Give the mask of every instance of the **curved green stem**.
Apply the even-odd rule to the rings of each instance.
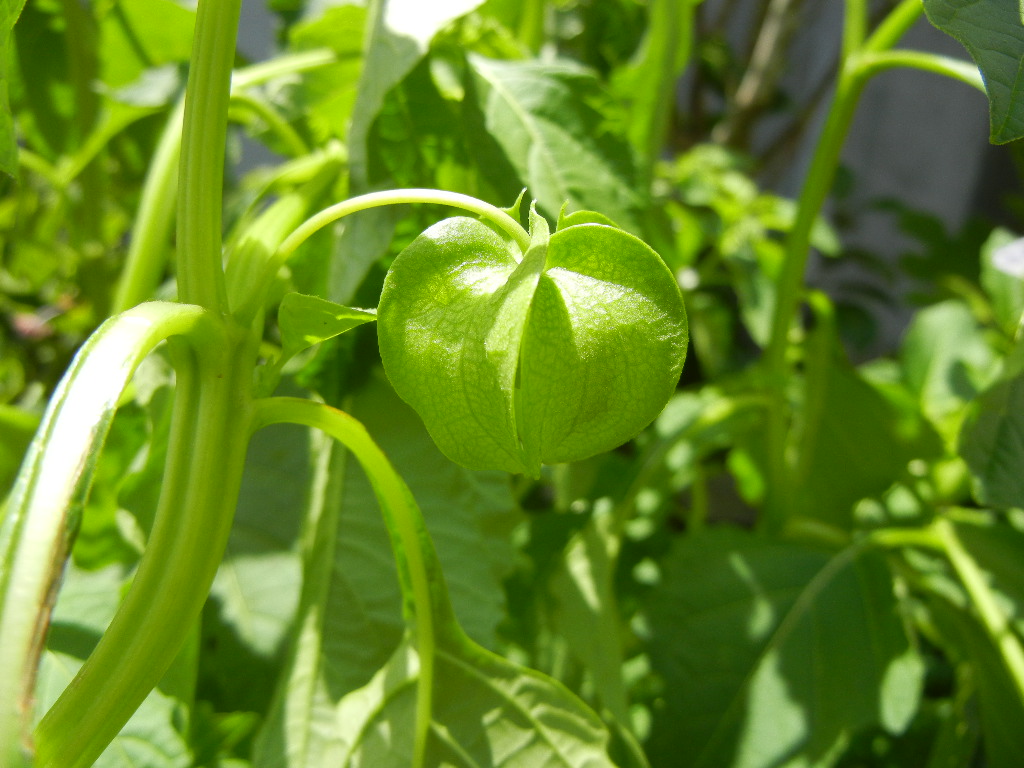
[[[176,399],[161,497],[153,530],[129,592],[91,656],[36,729],[37,768],[82,768],[92,764],[167,670],[183,644],[204,603],[227,542],[237,498],[249,435],[250,392],[256,342],[246,330],[217,319],[215,333],[207,328],[199,346],[182,344],[172,347],[177,373]]]
[[[409,489],[360,422],[347,414],[320,403],[296,398],[275,397],[255,401],[253,405],[252,431],[277,423],[295,423],[319,429],[342,443],[360,463],[370,481],[386,519],[394,550],[408,617],[415,619],[416,642],[420,664],[413,766],[423,766],[431,717],[435,651],[438,627],[454,624],[450,605],[421,513]],[[412,606],[407,601],[411,594]]]
[[[998,650],[1019,699],[1024,705],[1024,650],[1014,631],[1006,614],[1000,607],[996,597],[989,585],[988,580],[976,561],[965,548],[957,535],[955,527],[949,520],[940,518],[930,526],[943,545],[943,549],[975,607],[987,635]]]
[[[315,69],[337,62],[338,58],[334,51],[325,48],[311,50],[288,55],[279,56],[267,61],[252,65],[235,71],[232,76],[231,85],[233,92],[281,77]]]
[[[285,120],[283,116],[265,102],[250,95],[243,91],[232,94],[230,106],[246,111],[265,123],[268,129],[278,137],[293,156],[300,156],[308,153],[312,150],[293,127]]]
[[[82,347],[54,395],[41,426],[30,447],[5,510],[0,535],[0,677],[0,747],[0,764],[7,765],[16,743],[12,730],[18,722],[16,711],[29,712],[35,672],[56,583],[63,568],[71,533],[87,496],[96,459],[108,431],[121,394],[139,363],[159,342],[176,335],[186,336],[199,345],[215,328],[215,320],[199,307],[165,303],[144,304],[105,322]]]
[[[321,211],[308,219],[283,241],[275,255],[275,263],[280,267],[305,240],[324,227],[347,215],[377,207],[411,203],[424,203],[445,205],[473,212],[497,225],[516,241],[524,253],[529,248],[530,236],[508,213],[494,206],[467,195],[439,190],[415,189],[388,190],[364,194],[336,204]]]
[[[867,51],[858,57],[857,64],[864,77],[870,77],[880,72],[894,68],[911,68],[946,76],[964,83],[985,93],[985,86],[979,70],[974,64],[968,61],[931,53],[907,50]]]
[[[241,0],[205,0],[199,3],[185,104],[181,152],[180,184],[178,198],[178,286],[181,299],[225,314],[228,309],[221,256],[223,172],[230,83]]]

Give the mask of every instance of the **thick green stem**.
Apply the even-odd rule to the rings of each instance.
[[[199,3],[184,113],[178,205],[178,286],[181,299],[225,314],[228,309],[221,256],[223,176],[228,107],[231,77],[241,0],[204,0]]]
[[[87,496],[97,455],[108,431],[121,394],[139,363],[157,343],[176,334],[201,339],[216,328],[213,318],[198,307],[164,303],[144,304],[105,322],[84,345],[56,391],[39,430],[27,454],[0,524],[0,659],[0,713],[0,765],[13,764],[14,729],[17,725],[17,710],[28,711],[39,654],[57,579],[62,571],[70,536]]]
[[[249,394],[257,344],[246,329],[224,324],[219,335],[206,335],[199,350],[182,344],[173,350],[178,374],[175,407],[165,475],[155,524],[132,586],[105,634],[79,673],[37,727],[37,768],[76,768],[90,766],[168,669],[185,640],[205,601],[225,547],[237,499],[248,438]]]
[[[764,514],[759,523],[764,529],[777,531],[783,527],[792,490],[791,458],[787,439],[791,416],[786,394],[789,367],[786,359],[790,332],[798,313],[807,261],[809,256],[811,231],[827,197],[839,163],[841,151],[864,86],[875,70],[870,63],[864,64],[861,58],[866,52],[874,55],[891,48],[919,17],[923,11],[920,0],[904,0],[886,18],[872,34],[865,39],[866,7],[864,0],[847,0],[843,45],[843,57],[834,97],[799,197],[796,218],[785,242],[785,256],[778,283],[770,337],[764,362],[768,378],[766,382],[774,404],[768,411],[767,436],[767,464],[768,478]]]
[[[450,605],[435,557],[421,514],[409,489],[360,422],[348,415],[321,403],[295,398],[275,397],[254,401],[252,431],[276,423],[295,423],[319,429],[342,443],[362,466],[375,492],[392,538],[403,595],[412,595],[412,606],[407,605],[407,615],[415,620],[416,642],[420,665],[417,698],[416,730],[412,766],[423,766],[431,716],[434,660],[438,627],[454,624]]]
[[[765,514],[759,523],[767,530],[779,530],[783,524],[786,514],[786,506],[791,494],[787,439],[790,417],[789,405],[786,400],[787,362],[790,329],[797,314],[809,251],[811,230],[830,189],[839,160],[843,143],[849,129],[864,82],[857,74],[856,69],[847,62],[841,70],[834,99],[799,198],[796,218],[786,240],[785,258],[779,280],[770,338],[764,359],[769,378],[768,385],[774,401],[768,412],[767,444],[768,478]]]
[[[171,112],[148,170],[131,242],[114,301],[114,312],[120,312],[151,298],[163,274],[174,213],[174,202],[178,189],[178,175],[184,108],[183,102]],[[326,50],[316,50],[290,56],[284,56],[267,63],[256,65],[235,71],[232,78],[232,99],[237,98],[248,88],[278,77],[307,71],[336,61],[333,52]],[[42,159],[23,157],[23,162],[30,169],[40,173],[46,172]],[[60,178],[55,168],[53,178]]]

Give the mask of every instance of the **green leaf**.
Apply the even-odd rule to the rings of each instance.
[[[344,695],[365,684],[389,657],[403,635],[400,591],[386,531],[371,487],[351,457],[339,452],[332,461],[330,447],[321,445],[313,457],[318,466],[310,502],[310,530],[306,532],[304,572],[296,640],[278,696],[258,742],[254,766],[319,768],[330,753],[337,734],[316,724],[335,721],[337,704]],[[437,450],[411,410],[398,399],[379,370],[346,407],[364,423],[411,488],[426,517],[450,587],[456,613],[472,637],[488,647],[496,644],[495,630],[505,613],[502,579],[511,568],[510,530],[518,521],[506,476],[494,472],[472,473],[450,462]]]
[[[999,325],[1008,337],[1013,337],[1020,326],[1024,310],[1024,240],[1004,228],[996,228],[982,246],[980,282],[991,300],[993,312]]]
[[[1024,57],[1024,27],[1019,0],[924,0],[925,11],[931,23],[960,42],[966,49],[982,73],[990,105],[990,141],[999,144],[1006,143],[1024,136],[1024,88],[1021,81],[1021,61]]]
[[[596,768],[615,765],[608,756],[610,735],[600,719],[560,684],[538,673],[514,665],[466,641],[447,639],[437,649],[434,673],[437,695],[435,699],[425,765],[488,766],[495,768],[517,768],[521,766]],[[345,698],[339,707],[340,741],[337,751],[330,756],[330,764],[344,768],[408,768],[412,754],[418,661],[414,648],[405,641],[368,685]]]
[[[92,572],[69,568],[59,600],[55,608],[36,687],[36,711],[41,716],[71,681],[109,623],[119,603],[125,579],[123,569],[115,566]],[[192,695],[190,681],[195,679],[195,647],[190,652],[182,653],[159,687],[152,692],[94,764],[96,768],[188,768],[193,762],[183,729],[187,724]]]
[[[627,700],[622,678],[623,648],[621,623],[614,590],[614,570],[619,543],[612,533],[614,522],[610,505],[603,505],[596,509],[586,527],[571,539],[552,579],[553,619],[557,631],[566,639],[571,652],[589,672],[602,705],[621,723],[628,722]]]
[[[282,357],[288,358],[305,349],[346,332],[358,326],[376,319],[376,311],[346,307],[317,297],[292,292],[285,295],[281,302],[278,317],[282,340]]]
[[[971,403],[964,421],[959,444],[959,452],[971,469],[974,494],[981,504],[998,508],[1024,508],[1024,477],[1020,471],[1021,463],[1024,459],[1024,354],[1024,347],[1018,346],[1005,365],[1007,369],[999,379]]]
[[[10,62],[12,54],[12,31],[26,0],[3,0],[0,10],[0,170],[12,176],[17,174],[17,142],[14,130],[13,118],[8,99],[8,84],[10,76]]]
[[[367,11],[364,6],[353,3],[330,6],[316,19],[302,21],[289,28],[289,45],[296,52],[328,47],[336,53],[337,61],[303,75],[297,86],[308,124],[316,144],[323,144],[332,138],[345,139],[356,99],[362,60]]]
[[[400,254],[386,277],[379,308],[378,335],[384,368],[400,396],[417,410],[435,442],[450,459],[475,469],[493,468],[536,475],[542,464],[577,460],[621,445],[656,417],[676,386],[685,355],[687,332],[685,313],[675,279],[651,248],[619,229],[595,224],[573,225],[547,237],[546,223],[534,214],[533,243],[525,255],[482,222],[465,218],[448,219],[427,230]]]
[[[962,302],[951,300],[928,307],[916,315],[904,338],[901,356],[906,384],[919,400],[923,411],[932,421],[943,436],[951,439],[959,430],[964,405],[982,390],[991,378],[996,360],[995,355],[969,308]]]
[[[471,55],[472,92],[486,130],[468,137],[474,149],[484,150],[488,135],[496,141],[523,183],[532,192],[542,210],[553,217],[567,200],[570,208],[599,211],[629,231],[639,233],[638,215],[642,200],[627,144],[608,130],[606,117],[593,105],[607,98],[593,73],[569,63],[542,63],[534,61],[498,61]],[[495,163],[480,162],[481,170],[486,174]]]
[[[819,323],[809,338],[805,397],[796,426],[799,443],[799,464],[794,485],[797,513],[848,530],[854,523],[853,509],[856,502],[866,497],[880,495],[896,482],[906,477],[908,461],[915,458],[935,458],[942,452],[941,441],[922,416],[912,397],[904,391],[889,392],[865,379],[847,362],[830,316],[819,316]]]
[[[909,642],[894,598],[892,578],[882,556],[854,546],[836,553],[800,544],[762,538],[740,530],[717,528],[677,541],[665,562],[661,588],[653,594],[647,610],[652,665],[665,679],[665,708],[657,712],[648,750],[652,760],[680,766],[730,766],[748,768],[828,764],[850,735],[877,723],[893,734],[902,732],[916,712],[924,666]]]

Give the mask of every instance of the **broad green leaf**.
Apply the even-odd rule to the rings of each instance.
[[[832,324],[821,318],[807,346],[805,398],[797,419],[799,464],[793,488],[796,501],[794,512],[845,529],[854,525],[853,506],[862,498],[880,495],[896,482],[906,477],[910,459],[937,457],[941,451],[941,441],[923,418],[909,394],[902,400],[888,397],[886,391],[870,383],[847,363]]]
[[[99,46],[101,77],[104,86],[110,93],[136,82],[148,71],[188,62],[191,54],[195,12],[182,3],[171,0],[120,0],[110,6],[100,20],[99,32],[103,44]]]
[[[894,597],[892,578],[882,556],[853,546],[836,553],[804,545],[762,538],[740,530],[718,528],[677,541],[665,562],[661,585],[647,607],[652,664],[665,680],[665,709],[657,711],[648,751],[652,761],[681,766],[731,766],[738,768],[829,765],[848,738],[858,730],[878,724],[891,733],[901,733],[916,712],[924,666],[910,644]]]
[[[959,429],[965,403],[972,399],[990,381],[996,360],[995,355],[980,326],[964,303],[951,300],[927,308],[916,315],[904,338],[901,354],[905,383],[920,401],[922,409],[946,439],[952,439]]]
[[[403,80],[427,52],[429,44],[437,33],[448,24],[479,6],[483,0],[441,0],[425,3],[415,0],[380,0],[374,4],[375,11],[369,18],[362,74],[359,81],[347,137],[350,169],[350,192],[366,192],[371,184],[369,139],[372,126],[379,115],[388,92]],[[382,209],[366,212],[347,223],[342,231],[329,280],[329,299],[345,303],[349,301],[372,264],[383,255],[390,241],[395,219],[393,211]]]
[[[425,762],[428,766],[488,766],[492,768],[556,768],[615,766],[608,755],[611,737],[601,720],[565,688],[541,674],[516,666],[466,641],[448,638],[437,648],[435,666],[435,699]],[[411,759],[418,661],[416,651],[405,641],[368,685],[343,699],[339,708],[340,740],[329,764],[343,768],[408,768]]]
[[[432,39],[445,25],[477,8],[483,0],[440,0],[425,4],[417,0],[381,0],[377,5],[377,11],[371,19],[363,75],[360,81],[348,139],[352,172],[358,183],[365,183],[367,176],[368,149],[366,142],[372,122],[377,117],[387,92],[407,75],[426,52]]]
[[[639,233],[638,213],[642,199],[627,145],[608,130],[606,118],[593,106],[604,97],[594,74],[568,62],[498,61],[471,55],[472,93],[483,121],[485,131],[468,137],[474,149],[481,149],[481,142],[496,141],[524,186],[528,187],[545,213],[554,216],[568,200],[569,208],[599,211],[630,232]],[[486,174],[494,164],[481,162],[481,170]]]
[[[525,255],[482,222],[464,218],[448,219],[430,228],[399,255],[386,278],[379,308],[378,335],[384,367],[397,392],[417,410],[435,442],[447,456],[467,467],[537,474],[541,464],[578,460],[622,444],[657,416],[676,386],[688,341],[685,314],[674,278],[652,249],[619,229],[595,224],[574,225],[547,237],[546,224],[534,214],[533,242]]]
[[[201,666],[209,689],[216,689],[218,710],[267,711],[276,679],[283,666],[283,654],[297,609],[301,586],[301,564],[297,545],[301,520],[300,513],[311,477],[308,433],[296,426],[255,434],[249,447],[237,511],[224,558],[213,583],[203,627],[205,643]]]
[[[312,487],[311,510],[305,538],[304,582],[295,642],[276,702],[260,737],[254,766],[320,768],[336,738],[336,710],[341,697],[366,683],[387,660],[403,636],[401,596],[387,533],[372,490],[354,460],[342,453],[333,459],[329,444],[313,452],[318,468]],[[396,397],[379,371],[347,406],[369,429],[412,490],[425,515],[442,561],[457,616],[473,638],[487,646],[495,644],[495,631],[504,614],[502,579],[512,566],[508,531],[518,521],[506,477],[497,473],[472,473],[449,462],[433,445],[412,411]]]
[[[931,23],[963,44],[981,71],[990,105],[990,139],[993,143],[1002,144],[1024,136],[1024,102],[1020,74],[1020,62],[1024,54],[1024,24],[1019,0],[924,0],[925,10]]]
[[[996,228],[981,248],[981,284],[989,297],[996,320],[1007,336],[1013,337],[1020,326],[1024,310],[1024,240],[1004,228]]]
[[[313,20],[300,22],[289,28],[289,45],[295,52],[328,47],[336,53],[337,61],[327,66],[305,74],[297,86],[301,101],[305,107],[306,119],[317,144],[322,144],[332,138],[345,139],[355,102],[361,67],[367,11],[362,4],[349,3],[328,7],[322,15]]]
[[[1006,364],[1007,369],[997,382],[980,394],[969,406],[960,437],[959,452],[971,469],[974,493],[980,503],[998,508],[1024,508],[1024,476],[1020,470],[1024,459],[1024,410],[1024,349],[1018,347]]]
[[[14,130],[13,118],[8,99],[8,83],[10,76],[10,62],[12,54],[12,30],[22,10],[25,0],[3,0],[0,10],[0,170],[12,176],[17,174],[17,142]]]
[[[116,566],[93,572],[70,568],[54,612],[36,688],[36,712],[41,716],[71,681],[111,619],[119,603],[125,577],[123,569]],[[189,768],[193,763],[186,732],[195,676],[195,648],[192,653],[183,653],[158,687],[148,697],[95,763],[95,768]]]
[[[346,307],[317,297],[292,292],[285,295],[281,303],[278,318],[282,339],[282,356],[289,357],[307,348],[339,335],[358,326],[376,319],[376,311]]]
[[[586,527],[572,539],[566,549],[551,583],[553,602],[553,624],[566,641],[571,652],[589,672],[600,702],[620,722],[628,722],[627,701],[622,678],[623,649],[622,628],[614,588],[614,569],[620,544],[612,533],[613,513],[609,505],[598,505]]]

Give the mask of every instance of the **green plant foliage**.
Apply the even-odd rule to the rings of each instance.
[[[262,0],[10,0],[0,13],[0,171],[13,177],[0,186],[0,586],[0,767],[5,768],[275,768],[483,766],[585,768],[1016,768],[1024,729],[1024,425],[1020,425],[1024,249],[1014,233],[974,218],[956,230],[907,194],[861,207],[862,168],[840,166],[844,140],[874,74],[910,67],[982,87],[977,66],[900,43],[924,13],[967,45],[986,78],[995,140],[1017,136],[1020,10],[1007,0],[708,3],[685,0],[269,0],[278,50],[263,62],[237,53],[238,25]],[[916,244],[895,260],[865,250],[862,226],[881,211]],[[842,16],[843,34],[812,41],[835,58],[818,85],[801,51],[808,20]],[[890,318],[907,319],[905,333],[888,333]]]
[[[516,667],[465,640],[450,637],[438,650],[437,684],[447,693],[434,714],[426,759],[430,765],[549,766],[614,766],[608,756],[610,737],[600,720],[555,681]],[[366,687],[354,693],[340,705],[339,719],[344,723],[339,748],[331,758],[337,765],[399,768],[408,765],[412,751],[411,739],[417,659],[405,642]],[[489,713],[480,719],[479,712]]]
[[[621,138],[605,129],[606,117],[593,106],[602,99],[599,83],[588,70],[564,63],[504,62],[474,56],[469,58],[473,92],[487,134],[499,145],[524,186],[528,187],[544,213],[552,217],[567,201],[571,209],[597,210],[628,231],[638,234],[637,212],[642,202],[627,146]]]
[[[469,219],[451,219],[434,226],[404,250],[390,270],[381,296],[379,327],[382,361],[397,392],[419,412],[435,441],[450,458],[471,468],[491,468],[536,475],[543,464],[578,460],[623,443],[654,418],[674,387],[683,363],[687,338],[685,314],[675,282],[656,254],[636,238],[608,226],[585,224],[561,229],[549,237],[546,222],[533,213],[531,247],[522,255],[486,225]]]
[[[15,175],[17,166],[17,144],[12,117],[8,104],[8,70],[11,53],[12,30],[21,12],[25,0],[7,0],[0,10],[0,58],[4,63],[0,73],[0,168],[9,175]]]
[[[963,44],[981,71],[990,103],[990,136],[993,143],[1006,143],[1024,136],[1024,114],[1019,106],[1021,102],[1018,64],[1024,49],[1024,22],[1021,17],[1019,3],[1014,0],[987,0],[983,2],[971,2],[963,0],[924,0],[924,6],[929,19],[934,25]]]
[[[664,586],[648,606],[652,663],[664,678],[664,708],[657,712],[651,744],[652,758],[665,764],[671,754],[694,766],[730,765],[761,766],[828,764],[854,728],[876,722],[893,734],[904,731],[917,709],[924,666],[908,639],[894,598],[892,579],[881,557],[853,548],[834,553],[815,547],[754,537],[741,531],[721,529],[680,541],[665,563]]]

